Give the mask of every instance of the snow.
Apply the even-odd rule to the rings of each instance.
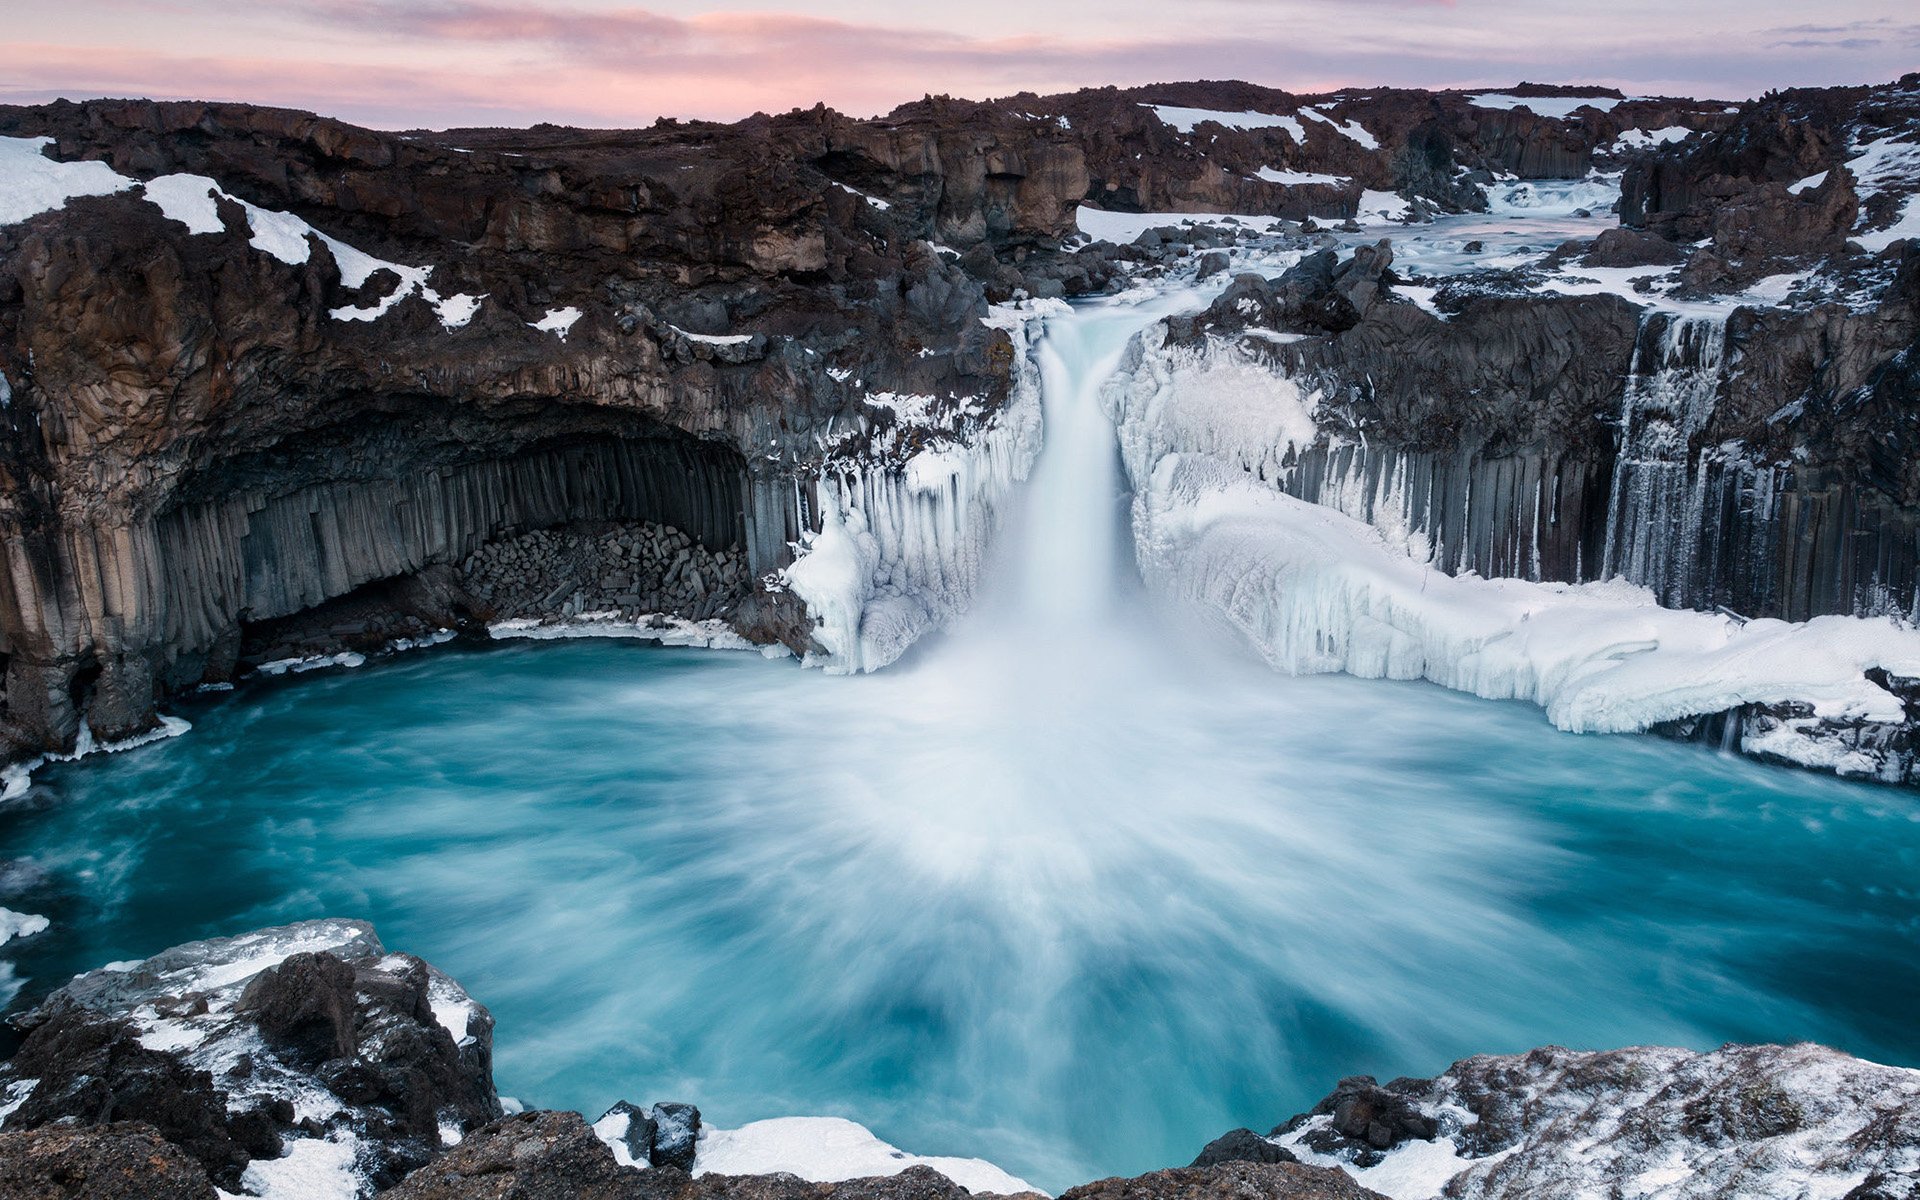
[[[1343,121],[1315,108],[1301,109],[1300,115],[1326,124],[1368,150],[1377,150],[1381,147],[1377,139],[1356,120]]]
[[[1410,202],[1396,193],[1369,189],[1362,192],[1355,220],[1362,225],[1404,221],[1411,215]]]
[[[1728,1046],[1707,1055],[1651,1046],[1594,1054],[1551,1048],[1525,1055],[1464,1059],[1434,1081],[1419,1081],[1420,1108],[1437,1118],[1443,1134],[1433,1142],[1405,1141],[1370,1168],[1310,1149],[1302,1140],[1330,1120],[1319,1116],[1275,1140],[1309,1164],[1340,1167],[1362,1184],[1397,1200],[1430,1200],[1437,1196],[1606,1196],[1629,1200],[1700,1200],[1732,1196],[1841,1200],[1874,1174],[1905,1179],[1920,1163],[1910,1148],[1909,1117],[1920,1094],[1920,1072],[1865,1062],[1817,1045]],[[1476,1122],[1467,1102],[1509,1114],[1512,1141],[1499,1151],[1474,1159],[1458,1153],[1458,1132]],[[1698,1114],[1748,1106],[1791,1115],[1772,1129],[1764,1119],[1732,1137],[1719,1120],[1702,1122]]]
[[[845,184],[835,183],[835,186],[846,192],[864,200],[871,206],[880,211],[886,211],[892,207],[892,203],[857,190]]]
[[[1632,129],[1624,131],[1608,150],[1614,153],[1647,149],[1679,142],[1691,135],[1694,131],[1684,126],[1672,126],[1654,130]]]
[[[677,326],[670,326],[676,333],[690,341],[719,346],[728,346],[743,345],[751,341],[754,334],[717,335],[693,333]]]
[[[172,174],[148,181],[143,188],[144,198],[159,207],[166,218],[185,224],[191,234],[199,235],[223,233],[225,228],[219,217],[215,196],[224,194],[212,178],[190,174]]]
[[[476,295],[461,293],[441,298],[434,298],[437,294],[430,295],[430,300],[442,325],[450,331],[465,327],[477,313],[482,300],[486,298],[486,294]]]
[[[22,1079],[9,1084],[4,1094],[0,1094],[0,1126],[4,1125],[5,1120],[21,1107],[31,1095],[39,1081],[35,1079]]]
[[[758,1121],[734,1130],[705,1129],[698,1143],[694,1174],[746,1175],[785,1172],[813,1182],[839,1182],[852,1179],[896,1175],[912,1166],[927,1165],[960,1186],[977,1193],[1011,1194],[1036,1191],[1031,1185],[984,1160],[952,1157],[925,1157],[905,1153],[882,1141],[856,1122],[831,1117],[796,1117]]]
[[[1407,284],[1396,284],[1393,289],[1394,293],[1408,298],[1424,310],[1445,320],[1447,314],[1443,313],[1437,305],[1438,286]]]
[[[51,137],[0,137],[0,226],[16,223],[44,212],[63,207],[71,198],[114,194],[134,186],[134,181],[119,174],[103,161],[57,162],[44,156],[42,149],[52,144]]]
[[[1321,185],[1346,186],[1352,183],[1352,178],[1320,173],[1276,169],[1271,167],[1262,167],[1256,173],[1256,177],[1264,181],[1289,186],[1312,185]]]
[[[654,641],[662,645],[728,650],[759,649],[741,636],[721,619],[695,621],[658,614],[645,614],[626,619],[616,611],[580,613],[577,617],[565,620],[518,618],[494,622],[488,626],[489,637],[499,640],[559,640],[583,638],[610,638]]]
[[[1802,179],[1788,186],[1788,193],[1798,195],[1823,185],[1831,173],[1827,171],[1822,171],[1816,174]]]
[[[269,676],[277,676],[291,673],[296,674],[333,667],[354,668],[364,665],[367,660],[365,655],[350,650],[326,655],[314,655],[274,660],[261,664],[255,668],[254,674]]]
[[[1538,116],[1554,119],[1566,119],[1582,108],[1591,108],[1601,112],[1609,111],[1624,101],[1618,98],[1598,95],[1541,97],[1521,97],[1503,93],[1483,93],[1466,97],[1471,106],[1489,109],[1510,110],[1525,107]]]
[[[1269,234],[1287,223],[1281,217],[1235,214],[1184,212],[1129,213],[1108,211],[1082,205],[1077,209],[1077,221],[1080,231],[1094,240],[1124,245],[1133,241],[1148,230],[1171,226],[1175,227],[1205,225],[1241,228]]]
[[[50,920],[44,916],[24,914],[0,907],[0,945],[4,945],[16,938],[27,938],[43,932],[50,927]]]
[[[644,1169],[651,1164],[636,1161],[626,1141],[632,1122],[633,1114],[627,1111],[609,1111],[591,1126],[595,1135],[609,1147],[619,1165]]]
[[[250,1162],[240,1179],[246,1194],[269,1200],[358,1200],[363,1182],[354,1167],[359,1143],[349,1133],[327,1139],[309,1138],[289,1141],[280,1158]]]
[[[428,990],[430,1005],[436,1022],[446,1029],[458,1047],[471,1044],[476,1040],[471,1030],[475,1011],[475,1002],[462,989],[449,978],[435,972],[430,975]]]
[[[1854,239],[1867,251],[1876,253],[1888,249],[1894,242],[1906,239],[1920,239],[1920,194],[1906,198],[1893,224],[1883,229],[1854,233]]]
[[[1912,182],[1920,173],[1920,143],[1907,142],[1888,137],[1857,145],[1845,165],[1857,182],[1859,195],[1863,200],[1890,187]]]
[[[1261,113],[1252,111],[1234,112],[1175,106],[1146,104],[1162,121],[1183,133],[1191,134],[1199,123],[1210,122],[1232,129],[1245,130],[1276,128],[1286,130],[1297,144],[1304,144],[1306,139],[1305,130],[1298,117]]]
[[[1901,141],[1888,137],[1857,145],[1845,165],[1855,179],[1864,214],[1868,200],[1892,189],[1911,191],[1920,177],[1920,144]],[[1883,229],[1869,230],[1857,227],[1853,237],[1869,252],[1880,252],[1901,239],[1920,238],[1920,197],[1909,195],[1903,202],[1892,225]]]
[[[1363,1185],[1394,1200],[1428,1200],[1441,1195],[1446,1184],[1457,1174],[1471,1167],[1492,1166],[1511,1152],[1503,1151],[1474,1160],[1461,1154],[1453,1138],[1441,1137],[1431,1141],[1407,1141],[1371,1167],[1361,1167],[1331,1155],[1319,1153],[1302,1143],[1302,1139],[1332,1122],[1331,1116],[1317,1116],[1290,1133],[1269,1140],[1293,1152],[1305,1164],[1343,1169]],[[1451,1114],[1459,1124],[1473,1124],[1478,1118],[1456,1107]]]
[[[542,332],[552,333],[564,342],[572,326],[582,315],[581,309],[569,306],[564,308],[549,309],[539,321],[529,323],[530,327]]]

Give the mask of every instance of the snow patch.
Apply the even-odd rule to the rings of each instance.
[[[1352,183],[1352,178],[1320,173],[1277,169],[1270,167],[1262,167],[1256,173],[1256,178],[1264,181],[1288,186],[1319,185],[1346,186]]]
[[[659,614],[649,614],[628,618],[612,610],[603,612],[587,612],[566,620],[518,618],[494,622],[488,626],[489,637],[499,640],[559,640],[583,638],[609,638],[653,641],[663,645],[728,650],[762,649],[738,635],[725,621],[718,619],[696,621]]]
[[[1695,131],[1683,126],[1671,126],[1653,130],[1641,129],[1624,130],[1608,150],[1613,153],[1642,150],[1676,143],[1689,137]]]
[[[1362,194],[1354,220],[1363,225],[1405,221],[1411,214],[1411,205],[1408,200],[1393,192],[1365,189]]]
[[[1306,139],[1305,130],[1298,117],[1263,113],[1252,111],[1230,112],[1178,106],[1143,104],[1165,123],[1182,133],[1191,134],[1200,123],[1214,123],[1226,128],[1244,130],[1279,128],[1287,131],[1296,143],[1303,145]]]
[[[743,345],[751,341],[754,335],[748,334],[717,335],[692,333],[677,326],[670,326],[676,333],[690,341],[719,346],[730,346]]]
[[[891,202],[860,191],[845,184],[836,182],[834,186],[865,201],[871,206],[878,210],[883,211],[889,210],[892,206]]]
[[[349,1134],[340,1134],[328,1139],[309,1138],[290,1141],[278,1159],[252,1161],[242,1174],[241,1183],[247,1194],[266,1200],[358,1200],[364,1182],[356,1167],[358,1140]]]
[[[1502,93],[1483,93],[1467,96],[1468,103],[1474,107],[1509,111],[1524,107],[1540,117],[1564,120],[1583,108],[1591,108],[1599,112],[1608,112],[1624,101],[1619,98],[1598,95],[1541,97],[1523,97]]]
[[[571,328],[582,315],[581,309],[569,306],[555,309],[549,309],[539,321],[527,323],[535,330],[553,334],[564,342]]]
[[[1381,147],[1377,139],[1356,120],[1343,121],[1316,108],[1301,109],[1300,116],[1322,122],[1368,150],[1377,150]]]
[[[928,1166],[964,1188],[977,1193],[1013,1194],[1038,1190],[985,1160],[951,1157],[924,1157],[899,1151],[853,1121],[828,1117],[795,1117],[754,1122],[733,1130],[707,1128],[698,1142],[694,1174],[757,1175],[785,1172],[809,1181],[829,1183],[861,1178],[896,1175],[913,1166]]]
[[[12,224],[61,207],[72,198],[112,194],[132,188],[136,182],[115,172],[107,163],[95,161],[60,162],[47,158],[41,151],[54,141],[47,137],[0,137],[0,225]]]
[[[1137,213],[1112,212],[1082,205],[1077,208],[1077,224],[1081,232],[1093,240],[1124,244],[1130,243],[1148,230],[1170,226],[1179,227],[1207,225],[1230,228],[1235,227],[1261,233],[1273,233],[1288,223],[1281,217],[1235,214],[1177,212]]]

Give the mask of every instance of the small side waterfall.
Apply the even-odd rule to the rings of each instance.
[[[1650,588],[1667,604],[1685,605],[1695,582],[1709,491],[1708,451],[1695,452],[1692,446],[1712,418],[1722,382],[1726,351],[1726,319],[1724,315],[1703,317],[1652,314],[1643,322],[1631,372],[1622,400],[1620,445],[1610,492],[1601,577],[1622,577]]]

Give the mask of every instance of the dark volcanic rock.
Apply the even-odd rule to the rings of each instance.
[[[691,1170],[702,1122],[698,1108],[687,1103],[657,1103],[650,1110],[647,1116],[655,1127],[649,1157],[654,1166]]]
[[[575,1112],[539,1112],[512,1115],[479,1131],[430,1164],[415,1171],[400,1184],[380,1194],[384,1200],[634,1200],[650,1193],[641,1190],[641,1171],[617,1165],[613,1155]]]
[[[128,1121],[89,1127],[60,1126],[0,1134],[0,1194],[11,1200],[215,1200],[217,1193],[200,1166],[145,1123]]]
[[[652,1162],[658,1125],[650,1115],[636,1106],[623,1100],[611,1107],[596,1124],[596,1133],[605,1133],[599,1128],[611,1118],[625,1122],[615,1127],[620,1131],[613,1136],[625,1147],[634,1165]]]
[[[1194,1168],[1215,1166],[1223,1163],[1241,1161],[1259,1163],[1298,1162],[1297,1156],[1249,1129],[1240,1128],[1223,1135],[1207,1145],[1189,1166]]]
[[[1300,1141],[1321,1153],[1342,1154],[1365,1166],[1379,1162],[1384,1153],[1410,1140],[1431,1141],[1439,1134],[1439,1122],[1403,1094],[1379,1086],[1371,1076],[1359,1076],[1341,1080],[1334,1092],[1317,1104],[1308,1116],[1328,1116],[1330,1120],[1311,1129]],[[1306,1118],[1298,1117],[1273,1133],[1292,1132],[1304,1126]]]
[[[1270,1163],[1230,1162],[1218,1165],[1160,1171],[1129,1179],[1108,1179],[1069,1190],[1059,1200],[1384,1200],[1379,1194],[1359,1184],[1343,1171],[1288,1162]]]

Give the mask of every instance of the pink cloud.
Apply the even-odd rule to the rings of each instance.
[[[1841,36],[1828,48],[1778,45],[1790,22],[1753,18],[1740,29],[1649,31],[1627,20],[1592,29],[1533,0],[1470,0],[1472,12],[1447,0],[1188,0],[1179,20],[1118,0],[1112,19],[1078,26],[1038,9],[1026,25],[984,19],[1011,15],[1010,0],[980,0],[951,19],[1020,31],[1006,36],[846,20],[795,12],[727,11],[680,17],[632,6],[606,9],[532,0],[267,0],[246,9],[214,12],[210,0],[172,0],[178,10],[147,43],[86,46],[59,34],[69,24],[95,32],[133,26],[147,10],[123,0],[68,0],[79,17],[39,16],[28,23],[47,37],[0,46],[0,97],[119,94],[238,99],[308,108],[383,127],[555,120],[600,125],[644,125],[660,113],[723,118],[825,102],[858,115],[882,111],[927,92],[979,96],[1192,78],[1240,78],[1306,92],[1344,85],[1480,86],[1534,79],[1737,96],[1769,86],[1891,78],[1902,47],[1865,55]],[[1845,24],[1848,0],[1836,0],[1829,18]],[[1789,0],[1750,0],[1756,10],[1789,5]]]

